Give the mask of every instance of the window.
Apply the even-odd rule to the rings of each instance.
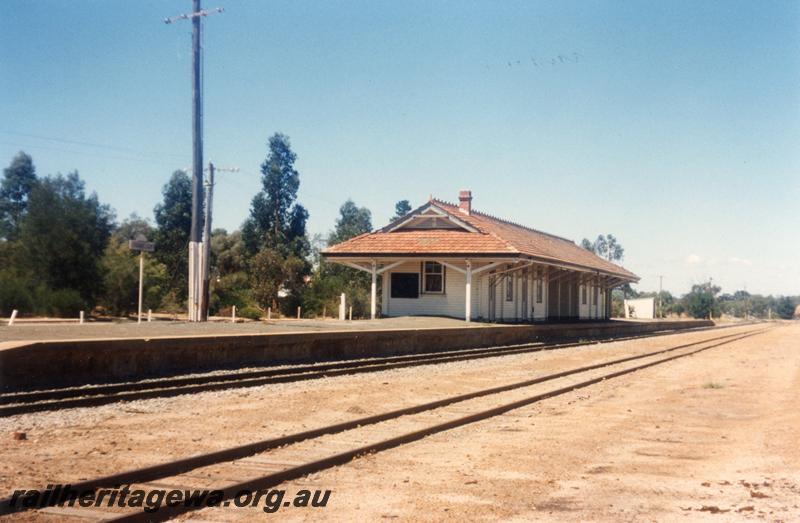
[[[391,273],[391,298],[411,298],[416,299],[419,295],[419,275],[416,273]]]
[[[508,275],[506,279],[506,301],[513,301],[514,279],[512,275]]]
[[[582,305],[586,305],[587,303],[587,287],[582,285],[581,290],[581,301]]]
[[[536,303],[542,303],[543,299],[543,281],[544,280],[540,279],[537,281],[536,288]]]
[[[444,293],[444,268],[440,263],[434,262],[423,262],[423,293]]]

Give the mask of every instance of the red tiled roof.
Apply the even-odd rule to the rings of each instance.
[[[324,251],[324,254],[355,254],[359,253],[382,254],[427,254],[436,253],[441,254],[452,253],[467,254],[471,253],[492,254],[509,254],[517,252],[505,242],[489,234],[475,233],[460,229],[416,229],[412,230],[398,230],[390,233],[384,232],[374,232],[361,235],[339,244],[335,245]]]
[[[629,279],[639,280],[635,274],[586,250],[569,240],[499,219],[473,210],[469,215],[462,213],[456,205],[438,200],[431,200],[430,204],[477,230],[473,232],[462,229],[400,229],[392,231],[380,230],[364,234],[326,249],[323,254],[327,256],[375,256],[395,254],[401,255],[458,254],[527,256],[556,263],[563,263],[616,275]]]

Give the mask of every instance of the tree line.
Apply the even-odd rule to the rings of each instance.
[[[612,292],[612,315],[619,317],[624,316],[624,299],[654,297],[661,310],[656,312],[665,316],[673,315],[677,316],[686,315],[696,318],[717,318],[723,315],[741,318],[774,318],[791,319],[800,303],[800,296],[764,296],[740,290],[732,294],[721,294],[722,289],[711,281],[693,284],[689,292],[679,297],[673,296],[669,291],[653,292],[637,292],[628,283]],[[594,241],[584,238],[581,243],[582,247],[612,262],[621,262],[624,256],[624,248],[612,234],[598,236]]]
[[[21,151],[4,170],[0,191],[0,314],[9,315],[14,308],[24,315],[76,316],[81,310],[121,317],[137,310],[138,254],[128,249],[128,241],[142,235],[154,241],[156,248],[145,265],[144,308],[177,314],[186,312],[189,237],[191,226],[192,179],[185,171],[174,171],[162,189],[161,200],[153,210],[153,221],[134,214],[118,222],[114,210],[88,190],[77,172],[38,176],[31,156]],[[369,316],[369,274],[352,268],[325,262],[319,253],[325,248],[372,230],[372,212],[348,199],[342,206],[330,233],[309,238],[306,227],[310,212],[297,200],[301,177],[295,167],[297,157],[287,136],[277,133],[268,139],[266,156],[260,167],[262,188],[252,199],[248,216],[238,230],[230,232],[220,228],[211,231],[210,314],[228,315],[235,305],[239,315],[256,319],[270,309],[276,314],[294,315],[298,305],[306,318],[336,313],[341,292],[347,294],[355,318]],[[660,294],[664,313],[705,317],[726,314],[742,317],[791,317],[800,297],[767,297],[740,292],[720,295],[721,289],[709,282],[695,285],[689,293],[678,298],[665,291]],[[625,251],[617,239],[611,234],[580,242],[583,247],[612,262],[621,262]],[[624,297],[654,297],[655,293],[638,293],[628,285],[613,292],[613,313],[621,317]],[[396,203],[394,220],[412,211],[407,199]]]
[[[696,318],[718,318],[724,315],[739,318],[747,318],[766,319],[771,318],[792,319],[800,302],[800,296],[765,296],[758,294],[751,294],[743,290],[739,290],[733,293],[721,293],[721,288],[710,281],[693,284],[689,292],[679,297],[673,296],[669,291],[655,292],[632,292],[628,297],[651,297],[656,298],[656,303],[661,302],[661,309],[664,315],[686,315]]]
[[[185,312],[187,299],[188,245],[191,226],[192,179],[185,171],[175,171],[163,187],[160,201],[153,210],[154,222],[135,214],[118,221],[112,207],[100,202],[95,192],[89,193],[78,173],[38,176],[31,156],[21,151],[5,170],[0,188],[0,314],[8,315],[14,308],[27,315],[75,316],[81,310],[122,317],[137,310],[138,293],[138,253],[129,250],[128,241],[142,235],[155,242],[155,252],[146,256],[144,308],[177,314]],[[295,167],[296,159],[288,137],[278,132],[268,139],[266,157],[260,166],[262,189],[252,198],[249,215],[238,230],[213,229],[211,238],[210,291],[210,313],[227,315],[235,305],[240,316],[255,318],[263,316],[268,308],[275,314],[293,315],[299,305],[307,316],[319,316],[326,310],[333,313],[338,306],[340,293],[345,292],[357,318],[369,313],[369,276],[356,270],[325,262],[319,254],[323,248],[372,230],[371,211],[348,200],[341,206],[339,216],[327,238],[307,235],[308,210],[297,200],[301,177]],[[398,218],[411,210],[408,200],[401,200],[395,208]]]

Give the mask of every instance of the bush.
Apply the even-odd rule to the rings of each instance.
[[[240,310],[237,310],[237,316],[239,317],[246,318],[254,320],[260,320],[262,316],[262,311],[255,307],[250,306],[246,306]]]
[[[86,310],[87,306],[85,302],[78,291],[74,289],[60,289],[50,292],[49,307],[48,313],[58,317],[78,317],[80,310]]]
[[[231,306],[236,305],[238,311],[253,304],[247,274],[243,272],[236,272],[238,273],[229,274],[211,282],[210,309],[211,314],[216,314],[229,315]]]
[[[188,307],[188,303],[179,299],[177,291],[173,290],[165,294],[162,299],[160,309],[161,311],[176,315],[187,312]]]
[[[33,302],[31,294],[24,282],[18,278],[8,273],[0,273],[0,315],[9,316],[15,308],[22,313],[26,312],[31,314],[33,307]]]

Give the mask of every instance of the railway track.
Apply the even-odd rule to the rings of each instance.
[[[648,337],[669,335],[678,332],[694,332],[730,328],[726,327],[704,327],[696,329],[677,331],[663,331],[641,335],[565,343],[534,343],[388,357],[305,365],[296,365],[241,372],[173,377],[133,382],[9,393],[0,394],[0,417],[52,410],[98,406],[112,403],[203,392],[324,378],[352,374],[375,372],[407,367],[462,361],[596,344],[639,339]]]
[[[242,490],[268,489],[290,480],[346,463],[362,455],[375,453],[415,441],[427,436],[504,414],[513,410],[599,383],[735,342],[765,332],[769,327],[713,337],[645,353],[595,363],[496,387],[489,388],[271,439],[76,483],[72,485],[75,490],[92,490],[130,484],[130,489],[198,489],[221,490],[229,504]],[[140,508],[117,507],[88,511],[55,506],[42,508],[43,512],[53,516],[80,515],[85,518],[96,516],[98,520],[134,522],[147,521],[163,521],[200,507],[178,505],[147,513]],[[7,514],[24,508],[11,506],[10,499],[0,500],[0,514]]]

